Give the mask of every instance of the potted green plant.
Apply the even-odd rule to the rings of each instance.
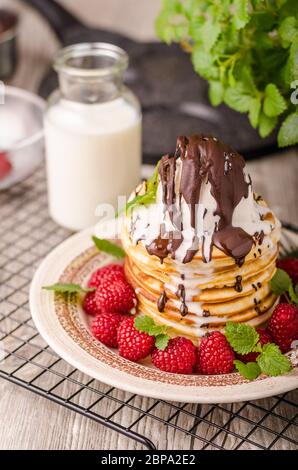
[[[163,0],[162,8],[156,22],[157,35],[166,43],[179,42],[190,55],[195,71],[209,82],[209,97],[212,105],[217,106],[222,102],[239,112],[248,114],[248,118],[252,126],[257,129],[261,137],[266,137],[279,125],[278,143],[281,147],[298,144],[298,0]]]

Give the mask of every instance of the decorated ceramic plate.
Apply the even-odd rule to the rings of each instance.
[[[298,386],[298,368],[283,376],[273,377],[261,376],[251,383],[237,373],[210,376],[200,375],[181,375],[163,372],[155,368],[147,358],[141,363],[133,363],[119,356],[118,352],[105,346],[93,337],[90,330],[90,319],[84,312],[80,302],[75,302],[41,288],[58,282],[86,285],[91,273],[99,267],[114,261],[113,256],[98,251],[91,240],[92,230],[86,230],[71,237],[60,245],[47,256],[38,269],[32,282],[30,294],[30,306],[33,319],[38,330],[47,343],[65,360],[86,374],[107,384],[127,391],[149,397],[174,401],[201,403],[228,403],[258,399],[279,394],[294,389]],[[298,235],[288,230],[283,230],[282,244],[287,248],[298,247]]]

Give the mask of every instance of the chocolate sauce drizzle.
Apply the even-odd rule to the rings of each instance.
[[[177,213],[174,218],[173,207],[176,201],[175,184],[176,158],[181,158],[182,166],[179,187],[179,205],[182,196],[190,208],[190,220],[192,228],[196,228],[196,210],[200,195],[201,186],[203,182],[209,182],[211,186],[211,193],[217,205],[214,215],[219,215],[219,221],[212,238],[210,260],[212,256],[212,247],[215,246],[229,256],[233,257],[240,267],[253,246],[254,238],[241,228],[232,226],[232,219],[234,210],[242,198],[247,198],[251,181],[247,182],[243,172],[245,165],[244,159],[227,145],[210,136],[204,135],[193,135],[188,137],[182,136],[178,138],[175,155],[172,157],[168,155],[162,157],[159,168],[159,175],[163,190],[163,202],[173,224],[180,233],[180,238],[173,237],[170,233],[168,240],[164,240],[160,237],[153,241],[147,248],[149,254],[153,254],[159,257],[161,261],[169,255],[175,259],[175,252],[182,243],[181,227],[179,227],[177,220]],[[199,247],[198,239],[193,239],[193,245],[184,258],[183,263],[191,262]],[[258,238],[259,245],[263,240],[263,235],[259,233]]]
[[[242,276],[238,275],[237,277],[236,275],[236,282],[234,287],[235,291],[239,293],[242,292],[243,288],[242,283]]]
[[[178,287],[178,289],[176,293],[177,296],[180,300],[181,301],[180,312],[182,316],[186,316],[188,312],[188,308],[186,304],[185,297],[185,287],[183,284],[179,284]]]
[[[165,291],[163,291],[160,295],[157,304],[158,310],[159,312],[163,312],[165,308],[166,303],[168,299]]]

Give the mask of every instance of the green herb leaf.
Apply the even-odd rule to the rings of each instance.
[[[137,316],[134,320],[134,327],[139,331],[148,333],[149,329],[153,327],[155,325],[154,321],[151,317],[143,315],[139,315],[141,316]]]
[[[134,321],[134,325],[137,330],[148,334],[155,337],[155,344],[158,349],[164,350],[166,347],[170,338],[167,334],[168,328],[165,326],[157,325],[151,317],[142,315],[136,317]]]
[[[96,247],[99,251],[102,251],[111,255],[112,255],[117,258],[124,258],[126,254],[124,250],[119,246],[109,241],[104,239],[100,239],[94,236],[93,235],[92,239]]]
[[[127,213],[137,206],[153,204],[156,200],[156,195],[158,184],[158,178],[159,162],[155,168],[154,172],[151,178],[147,181],[146,186],[146,193],[142,195],[138,195],[126,204],[125,208],[123,210],[116,214],[117,218],[122,211]]]
[[[160,334],[156,336],[155,343],[156,348],[163,351],[164,350],[165,350],[168,344],[170,338],[168,335],[164,334]]]
[[[244,363],[243,362],[238,360],[234,360],[234,364],[239,373],[246,379],[251,381],[256,379],[260,374],[261,370],[259,366],[256,362],[252,362]]]
[[[234,6],[235,10],[234,15],[234,22],[236,29],[242,29],[248,22],[250,18],[248,11],[249,1],[247,0],[234,0]]]
[[[275,127],[277,123],[277,117],[269,117],[262,111],[261,110],[259,121],[259,132],[261,137],[264,138],[268,136],[272,132]]]
[[[289,295],[291,300],[294,304],[298,306],[298,289],[297,290],[298,286],[297,284],[294,290],[292,283],[289,288]]]
[[[261,109],[261,103],[260,99],[256,98],[252,98],[250,104],[249,115],[249,119],[251,124],[253,128],[257,128],[259,122],[259,118]]]
[[[284,99],[276,85],[272,83],[271,83],[266,86],[265,90],[264,109],[264,113],[269,117],[274,117],[280,115],[287,107],[287,105]]]
[[[287,273],[283,270],[279,268],[278,267],[273,277],[270,282],[271,289],[274,294],[278,296],[282,295],[288,291],[292,283],[291,279]]]
[[[79,285],[75,284],[69,284],[58,283],[51,285],[47,286],[43,286],[43,289],[50,291],[53,291],[62,294],[70,294],[84,292],[86,293],[95,291],[95,288],[84,288]]]
[[[209,88],[208,92],[210,101],[213,106],[217,106],[222,102],[223,98],[223,87],[220,81],[210,81],[209,86]]]
[[[298,36],[298,22],[295,17],[291,16],[286,18],[281,22],[281,23],[278,29],[279,34],[281,38],[283,47],[289,47],[297,34]]]
[[[263,350],[261,354],[257,358],[257,362],[261,370],[265,375],[272,376],[276,376],[284,374],[290,371],[292,367],[289,359],[284,355],[283,355],[278,346],[272,343],[268,343],[263,346]]]
[[[225,329],[225,335],[229,343],[233,350],[239,354],[245,354],[259,350],[258,341],[259,343],[259,336],[257,332],[254,328],[249,325],[243,323],[227,322]]]
[[[250,111],[252,101],[252,97],[247,91],[244,85],[240,81],[235,87],[231,87],[226,89],[224,96],[224,102],[233,109],[237,111],[242,113]]]
[[[296,144],[298,143],[298,114],[294,113],[291,113],[283,122],[279,131],[278,138],[278,140],[279,146],[283,147]]]

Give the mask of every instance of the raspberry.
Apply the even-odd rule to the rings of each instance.
[[[155,348],[152,353],[152,361],[155,366],[160,369],[166,372],[181,374],[190,374],[193,372],[196,361],[196,348],[193,344],[191,340],[183,337],[175,337],[177,338],[170,339],[167,346],[163,351],[159,349]]]
[[[8,157],[7,153],[3,152],[0,152],[0,180],[4,179],[10,172],[12,170],[12,166],[10,162],[7,157]]]
[[[88,283],[88,287],[96,287],[96,288],[103,284],[106,280],[110,280],[111,282],[116,281],[120,279],[125,281],[125,278],[124,269],[122,265],[118,264],[111,264],[106,266],[105,266],[96,270],[91,276]]]
[[[93,292],[88,292],[85,296],[84,300],[83,301],[83,305],[82,305],[84,310],[88,315],[95,316],[101,313],[101,312],[97,305],[95,298],[95,291]]]
[[[263,329],[258,328],[256,330],[259,334],[261,346],[262,345],[272,342],[273,342],[271,335],[267,331]],[[237,359],[238,359],[245,363],[251,362],[255,362],[260,353],[254,352],[253,352],[243,355],[237,354]]]
[[[92,324],[92,332],[96,339],[97,339],[107,346],[109,347],[116,348],[118,345],[117,336],[117,332],[119,327],[121,323],[126,318],[123,314],[109,312],[105,312],[95,318]]]
[[[220,374],[226,374],[232,372],[234,368],[233,362],[235,358],[234,352],[228,343],[224,335],[220,331],[215,331],[207,337],[202,339],[198,351],[198,361],[197,368],[200,373],[209,375]]]
[[[98,307],[101,311],[105,311],[127,313],[131,311],[136,304],[136,298],[135,293],[133,289],[130,284],[123,280],[118,279],[117,281],[113,281],[107,280],[101,285],[97,289],[95,295],[96,302]]]
[[[281,303],[275,307],[275,308],[268,325],[268,331],[272,336],[274,341],[280,348],[283,353],[285,353],[289,351],[291,347],[291,343],[298,338],[298,310],[294,305],[285,303]]]
[[[291,278],[294,284],[298,284],[298,258],[287,258],[289,259],[278,260],[277,263],[277,267],[286,271]]]
[[[134,326],[134,317],[129,317],[122,322],[118,330],[118,336],[119,354],[123,357],[129,360],[136,362],[148,356],[151,352],[154,346],[154,337],[153,337],[146,333],[138,331]]]

